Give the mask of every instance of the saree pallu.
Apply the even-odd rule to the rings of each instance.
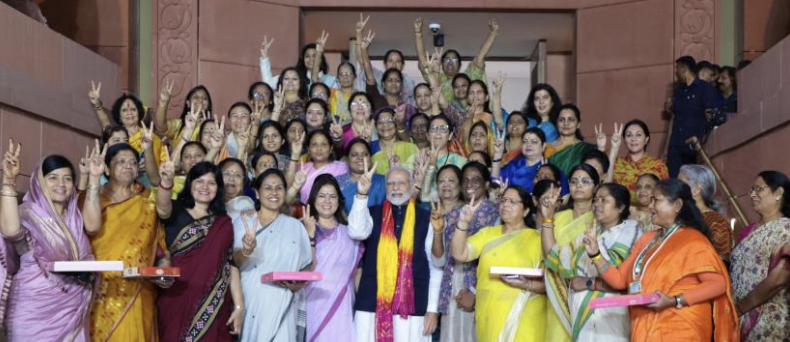
[[[542,162],[539,161],[531,166],[527,165],[527,160],[525,156],[521,155],[501,168],[500,175],[503,180],[509,180],[509,185],[516,185],[525,188],[531,193],[534,185],[534,180],[538,170],[542,166]]]
[[[301,203],[307,203],[308,201],[311,189],[314,182],[317,177],[322,174],[331,174],[336,178],[349,172],[349,168],[347,163],[342,161],[332,161],[319,168],[315,168],[313,162],[303,164],[303,169],[307,171],[307,176],[305,184],[301,187],[300,194]]]
[[[669,178],[668,169],[665,162],[661,159],[646,154],[638,161],[633,161],[629,154],[625,157],[618,157],[615,162],[614,173],[613,178],[614,182],[622,185],[628,188],[631,196],[631,202],[636,204],[636,187],[638,178],[645,174],[652,174],[661,179],[665,179]]]
[[[772,270],[782,248],[790,243],[790,218],[783,218],[764,224],[755,223],[743,230],[745,235],[732,251],[731,258],[731,272],[734,297],[739,301],[746,297],[759,284],[765,279]],[[790,337],[790,287],[786,286],[767,301],[742,316],[741,332],[743,341],[784,341]]]
[[[740,340],[738,332],[738,319],[733,301],[729,276],[723,263],[706,237],[694,228],[684,228],[678,230],[669,238],[665,240],[662,248],[653,256],[649,265],[644,271],[641,283],[643,293],[648,294],[660,291],[671,297],[693,288],[699,284],[695,274],[710,272],[722,275],[726,280],[726,293],[712,300],[677,309],[673,306],[657,312],[644,306],[630,306],[631,326],[631,341],[637,342],[650,341],[670,341],[731,342]],[[631,253],[640,253],[657,232],[650,232],[641,238]],[[631,284],[633,262],[627,263],[627,283]]]
[[[475,312],[477,337],[479,342],[543,342],[548,335],[546,329],[546,299],[544,295],[512,287],[502,281],[499,276],[490,274],[491,266],[541,268],[541,235],[534,229],[527,228],[502,235],[502,225],[484,228],[467,240],[469,260],[479,259],[479,265],[477,270],[478,282]]]
[[[315,251],[316,267],[313,271],[322,273],[324,277],[322,281],[308,283],[305,288],[307,324],[306,328],[307,342],[332,342],[336,341],[355,342],[355,329],[353,319],[353,304],[355,292],[354,283],[354,274],[356,270],[364,249],[359,241],[355,241],[349,236],[348,227],[344,225],[339,225],[333,229],[324,230],[319,227],[316,232],[316,246]]]
[[[628,307],[621,307],[596,310],[589,307],[590,300],[620,295],[619,293],[583,290],[577,292],[571,291],[569,299],[571,323],[571,337],[573,341],[581,341],[590,342],[598,340],[627,342],[630,334]],[[580,234],[571,245],[562,246],[556,245],[549,253],[545,261],[547,269],[560,274],[563,279],[571,279],[575,277],[599,277],[597,270],[587,255],[583,241],[584,235]],[[636,221],[627,220],[604,231],[599,230],[597,239],[603,258],[611,264],[617,267],[626,259],[641,233]]]
[[[137,194],[123,202],[112,204],[107,196],[101,196],[102,218],[102,229],[95,235],[90,237],[92,246],[96,260],[121,260],[125,267],[143,267],[154,266],[157,249],[165,251],[164,232],[159,226],[154,205],[149,198],[149,192],[136,183],[135,190]],[[154,284],[146,280],[123,278],[121,272],[102,272],[100,283],[96,290],[90,316],[91,322],[91,341],[158,341],[155,299],[157,291]]]
[[[558,167],[569,179],[573,176],[570,173],[571,170],[582,162],[581,157],[588,151],[596,149],[596,145],[591,144],[582,141],[563,148],[559,150],[552,149],[547,148],[544,153],[548,160],[548,163],[552,164]]]
[[[154,152],[154,158],[158,166],[167,158],[167,149],[165,149],[160,138],[155,134],[153,134],[153,144],[152,148]],[[142,145],[142,130],[138,130],[138,132],[129,136],[128,144],[134,148],[138,153],[144,152]]]
[[[211,215],[191,222],[180,230],[175,240],[169,247],[173,267],[179,267],[181,274],[170,288],[161,289],[157,302],[160,340],[165,341],[232,341],[230,330],[226,324],[232,312],[233,304],[230,294],[230,275],[233,241],[234,237],[232,224],[228,215]]]
[[[0,311],[7,305],[8,311],[4,321],[8,334],[8,341],[77,342],[88,341],[87,318],[92,292],[91,284],[79,282],[75,277],[50,271],[53,263],[59,261],[94,260],[88,239],[84,232],[84,222],[77,205],[76,188],[69,199],[62,218],[53,210],[46,190],[42,188],[43,176],[38,168],[33,174],[38,176],[31,177],[30,189],[19,208],[20,234],[17,238],[4,237],[6,241],[0,241],[0,251],[3,257],[1,270],[3,290]]]
[[[571,341],[572,319],[570,307],[570,296],[568,279],[564,278],[560,273],[547,268],[544,277],[547,296],[549,300],[549,307],[547,310],[547,324],[546,329],[547,341]],[[584,214],[575,219],[573,216],[573,210],[569,209],[555,214],[554,236],[557,246],[561,247],[569,245],[585,232],[588,226],[592,225],[593,219],[593,215],[591,211]]]

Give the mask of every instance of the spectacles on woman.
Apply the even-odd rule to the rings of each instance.
[[[430,126],[430,131],[431,133],[435,133],[439,132],[441,133],[445,133],[449,132],[449,125],[441,125],[437,126]]]

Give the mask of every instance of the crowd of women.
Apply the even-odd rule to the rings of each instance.
[[[93,84],[88,97],[105,131],[77,164],[59,155],[46,156],[30,175],[29,189],[19,205],[17,188],[24,146],[11,142],[4,154],[0,221],[3,292],[0,312],[10,341],[323,341],[429,341],[436,330],[442,341],[777,341],[790,340],[790,179],[779,170],[756,173],[749,195],[759,219],[736,236],[715,196],[717,182],[710,168],[702,165],[684,165],[677,179],[669,179],[665,161],[646,152],[651,137],[648,125],[639,119],[616,125],[610,136],[597,124],[594,143],[585,142],[580,129],[581,109],[563,101],[551,85],[541,83],[530,90],[523,107],[509,112],[500,105],[505,76],[487,81],[485,57],[500,31],[494,20],[478,55],[465,64],[456,50],[425,52],[422,19],[413,24],[419,66],[426,83],[419,83],[402,72],[405,61],[400,51],[390,49],[385,56],[386,71],[373,68],[367,50],[376,33],[365,31],[366,17],[357,22],[357,63],[343,62],[332,75],[323,55],[327,34],[304,47],[297,63],[273,77],[269,55],[275,39],[264,39],[260,59],[262,81],[250,85],[246,100],[232,104],[228,110],[213,107],[209,89],[200,85],[189,90],[178,118],[167,119],[173,84],[163,84],[156,108],[150,115],[137,96],[127,94],[116,99],[107,113],[101,101],[100,84]],[[389,253],[407,261],[419,254],[395,240],[415,240],[415,231],[399,224],[373,236],[367,207],[388,209],[406,193],[420,212],[430,211],[430,228],[424,245],[441,277],[426,299],[399,290],[427,280],[416,262],[404,285],[385,275],[363,275],[377,293],[376,314],[384,302],[394,315],[425,316],[423,328],[411,335],[359,333],[354,314],[361,265]],[[125,267],[165,266],[180,267],[179,278],[124,278],[120,272],[62,273],[52,271],[54,261],[121,260]],[[658,302],[642,306],[592,309],[591,300],[626,294],[658,294]],[[323,280],[262,282],[262,275],[277,271],[321,271]],[[492,275],[491,267],[541,268],[542,277]],[[405,188],[394,170],[408,170]],[[394,288],[376,291],[375,282]],[[365,248],[373,238],[379,249]],[[409,204],[405,220],[416,210]]]

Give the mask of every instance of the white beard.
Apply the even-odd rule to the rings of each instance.
[[[393,196],[389,193],[386,195],[387,199],[391,204],[396,206],[400,206],[407,203],[410,199],[411,195],[410,191],[407,192],[401,196]]]

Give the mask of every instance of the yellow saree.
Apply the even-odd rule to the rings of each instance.
[[[557,273],[547,269],[545,273],[545,279],[547,295],[550,303],[550,309],[547,310],[547,337],[546,341],[559,342],[566,342],[571,341],[571,314],[569,304],[569,296],[567,280],[563,278]],[[569,245],[593,223],[593,215],[591,211],[584,214],[574,219],[573,214],[573,210],[568,209],[555,214],[554,236],[557,246],[565,246]]]
[[[546,296],[512,287],[505,283],[496,275],[490,275],[491,266],[507,267],[540,268],[542,263],[540,234],[536,230],[528,228],[502,235],[502,225],[484,228],[469,238],[467,242],[470,261],[479,259],[477,273],[478,279],[475,312],[478,341],[483,342],[543,342],[546,331]]]
[[[149,197],[149,190],[145,190],[140,184],[135,184],[135,190],[137,194],[124,202],[112,204],[107,196],[101,196],[102,218],[102,227],[100,232],[90,238],[96,260],[122,260],[125,267],[146,266],[154,266],[157,248],[165,246],[163,231],[159,228],[154,204]],[[101,272],[101,281],[96,290],[90,319],[91,323],[90,332],[92,341],[158,341],[155,304],[156,290],[153,283],[146,280],[124,279],[120,272]]]

